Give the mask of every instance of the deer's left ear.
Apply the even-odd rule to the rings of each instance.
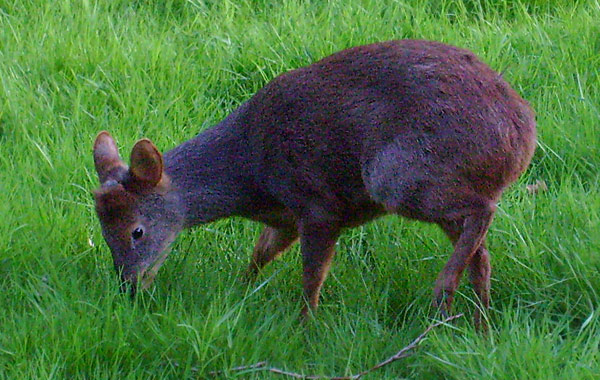
[[[163,159],[161,154],[153,143],[148,139],[142,139],[137,142],[132,149],[130,161],[130,166],[129,170],[132,178],[137,184],[144,188],[154,188],[161,180],[163,173]]]
[[[122,172],[126,172],[126,166],[120,158],[116,144],[114,140],[108,132],[102,131],[97,136],[94,143],[93,152],[95,167],[101,184],[102,184],[111,179],[118,181]]]

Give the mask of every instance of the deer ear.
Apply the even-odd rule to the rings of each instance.
[[[130,174],[137,183],[144,187],[154,188],[160,181],[163,173],[163,162],[162,155],[151,141],[147,139],[141,139],[134,146],[131,153]]]
[[[102,131],[97,136],[94,143],[93,152],[94,161],[96,170],[99,177],[100,183],[103,183],[110,179],[117,174],[117,169],[122,170],[125,166],[119,156],[118,150],[114,140],[108,132]]]

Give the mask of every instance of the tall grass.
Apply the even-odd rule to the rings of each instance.
[[[430,324],[432,283],[452,248],[438,228],[389,216],[343,234],[333,268],[323,290],[322,305],[314,321],[305,328],[297,322],[300,299],[300,261],[297,247],[269,267],[257,283],[247,286],[239,279],[261,227],[242,219],[227,219],[186,232],[180,237],[152,289],[131,302],[118,292],[109,251],[101,237],[90,191],[97,186],[90,146],[96,133],[106,128],[116,137],[125,158],[135,140],[146,135],[165,151],[217,122],[279,73],[307,64],[346,47],[387,39],[418,38],[438,40],[470,49],[502,74],[537,110],[539,144],[530,170],[506,192],[487,239],[493,258],[491,333],[488,337],[476,334],[469,319],[433,332],[412,357],[384,368],[370,378],[475,379],[592,379],[598,376],[600,261],[600,3],[596,0],[568,1],[550,0],[304,1],[298,0],[78,1],[0,0],[0,237],[0,375],[5,378],[128,378],[204,378],[212,371],[268,360],[271,365],[309,374],[348,374],[357,372],[396,352]],[[463,285],[455,309],[468,312],[474,308],[471,288]],[[281,378],[271,373],[222,373],[227,378]],[[524,185],[544,180],[549,190],[530,196]]]

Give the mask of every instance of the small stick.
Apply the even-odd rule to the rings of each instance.
[[[260,369],[264,368],[267,364],[266,360],[252,365],[234,367],[228,370],[228,371],[233,372],[237,372],[252,369]],[[220,370],[218,371],[213,371],[209,372],[209,375],[214,376],[224,373],[226,371]]]
[[[303,380],[317,380],[321,379],[334,380],[357,380],[365,375],[389,364],[393,362],[411,355],[411,350],[415,349],[431,330],[437,327],[448,323],[463,316],[463,313],[457,315],[451,316],[443,320],[430,325],[427,329],[408,345],[403,348],[392,356],[370,368],[357,374],[348,376],[335,376],[331,377],[315,375],[303,375],[299,373],[285,371],[274,367],[267,367],[267,362],[263,361],[252,365],[235,367],[228,370],[228,372],[236,372],[253,369],[260,371],[266,371],[277,374]],[[208,374],[215,376],[223,373],[226,371],[213,371]]]
[[[373,371],[391,363],[395,361],[406,357],[410,355],[410,351],[417,347],[417,346],[425,337],[431,330],[443,324],[450,322],[463,316],[463,313],[457,315],[451,316],[443,320],[444,321],[439,321],[431,325],[420,335],[412,342],[408,345],[403,348],[394,355],[385,360],[381,362],[369,369],[351,377],[348,379],[358,379],[363,376]]]

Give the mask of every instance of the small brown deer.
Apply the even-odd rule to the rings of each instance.
[[[334,253],[334,246],[342,228],[357,226],[389,212],[439,225],[454,244],[454,252],[437,279],[433,302],[447,314],[463,272],[467,267],[482,311],[489,306],[490,260],[484,241],[502,191],[527,168],[537,143],[534,114],[528,105],[506,82],[471,52],[440,43],[418,40],[401,40],[354,47],[332,55],[313,64],[278,76],[220,123],[162,155],[149,139],[141,139],[132,148],[129,168],[120,158],[115,142],[107,132],[100,132],[94,143],[94,162],[102,187],[95,192],[96,208],[105,238],[113,254],[114,264],[124,281],[148,287],[166,257],[167,248],[181,229],[237,214],[266,224],[256,245],[248,271],[251,277],[299,238],[303,260],[303,285],[307,304],[302,315],[317,307],[320,291]],[[475,316],[478,326],[481,318],[478,310]]]

